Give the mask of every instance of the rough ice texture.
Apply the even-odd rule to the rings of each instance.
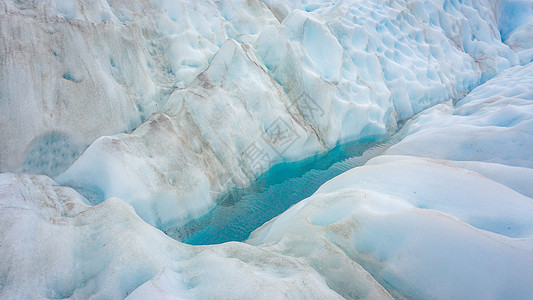
[[[80,152],[100,136],[131,131],[160,109],[174,90],[188,86],[195,77],[207,67],[214,54],[229,37],[243,42],[250,40],[259,33],[262,27],[275,21],[261,2],[231,1],[147,1],[135,2],[118,0],[114,1],[74,1],[70,0],[28,1],[2,0],[0,4],[0,24],[2,40],[0,78],[0,127],[0,171],[18,171],[27,160],[26,153],[34,147],[46,147],[37,143],[39,138],[54,131],[67,138]],[[50,173],[48,169],[34,166],[29,171]]]
[[[331,244],[349,260],[358,263],[395,297],[411,299],[517,299],[526,298],[533,293],[529,278],[533,277],[533,185],[533,158],[530,150],[533,145],[533,63],[526,66],[509,69],[476,89],[455,105],[451,102],[435,106],[408,122],[400,133],[403,140],[363,166],[351,170],[327,182],[311,197],[301,202],[254,232],[248,242],[282,254],[300,256],[308,261],[325,262],[329,255],[316,256],[313,250]]]
[[[508,67],[531,60],[531,4],[526,1],[379,1],[327,2],[263,1],[0,1],[0,170],[44,173],[84,194],[59,185],[46,176],[0,174],[0,296],[7,298],[141,298],[167,297],[182,298],[391,298],[450,299],[525,298],[532,294],[532,200],[532,65],[510,69],[460,100],[464,94]],[[315,195],[292,208],[254,233],[248,244],[239,243],[194,247],[177,243],[149,224],[164,230],[207,212],[218,195],[233,185],[245,185],[273,163],[300,158],[332,148],[336,143],[394,130],[398,119],[406,120],[425,109],[449,99],[409,121],[400,133],[404,139],[384,155],[325,184]],[[252,144],[262,151],[260,163],[248,160]],[[277,133],[291,131],[290,141]],[[522,14],[508,19],[509,11]]]
[[[0,217],[3,225],[0,229],[0,296],[7,298],[109,298],[152,299],[233,298],[386,299],[396,298],[419,299],[525,299],[533,292],[530,280],[533,275],[533,199],[531,159],[522,147],[533,144],[533,121],[533,64],[510,69],[478,88],[457,104],[447,103],[423,112],[407,124],[400,133],[403,139],[383,155],[372,159],[364,166],[350,170],[325,184],[311,197],[297,204],[253,233],[247,244],[235,242],[211,246],[188,246],[173,240],[141,219],[129,204],[118,198],[111,198],[95,206],[84,205],[85,199],[71,188],[60,186],[46,176],[5,174],[0,175]],[[478,148],[461,142],[465,131],[470,133],[470,142],[486,148]],[[499,147],[500,151],[488,159],[481,150]],[[504,130],[509,139],[519,135],[518,143],[507,143],[500,131]],[[447,127],[447,134],[423,135],[424,131],[437,132]]]
[[[513,49],[517,54],[522,65],[526,64],[533,61],[533,50],[531,46],[533,42],[533,25],[531,21],[531,16],[533,13],[533,2],[525,0],[508,0],[506,1],[496,1],[495,4],[499,27],[503,41]]]
[[[284,14],[285,9],[269,2],[246,1],[235,3],[206,1],[203,5],[188,3],[146,3],[136,6],[118,1],[111,2],[108,10],[116,16],[103,23],[82,15],[75,8],[64,23],[69,29],[74,21],[91,26],[107,26],[116,31],[136,27],[141,35],[128,39],[143,46],[132,46],[140,54],[121,59],[112,58],[116,67],[121,62],[128,68],[151,65],[150,74],[137,70],[115,70],[122,78],[147,74],[150,80],[131,80],[116,89],[128,95],[138,90],[137,97],[104,97],[108,116],[121,113],[114,110],[123,101],[134,107],[137,118],[130,129],[147,120],[132,133],[101,137],[94,142],[66,172],[54,178],[60,183],[75,187],[96,204],[109,197],[119,197],[131,204],[146,221],[163,229],[184,223],[212,207],[217,196],[232,186],[244,186],[274,163],[301,158],[330,149],[338,143],[395,130],[397,120],[407,119],[423,109],[450,99],[457,99],[498,72],[519,62],[518,55],[501,40],[495,5],[487,1],[360,1],[337,4],[297,5]],[[6,142],[15,145],[13,155],[5,154],[6,170],[16,170],[26,147],[44,149],[35,156],[28,150],[30,161],[26,170],[57,176],[64,166],[41,158],[63,157],[43,154],[49,148],[37,142],[28,145],[40,132],[22,142],[18,135],[7,134]],[[51,117],[68,130],[75,128],[79,134],[71,135],[58,128],[38,127],[56,132],[71,144],[89,128],[72,127],[69,122],[78,122],[76,117],[57,115]],[[58,22],[24,16],[30,11],[40,14],[52,9],[48,6],[18,10],[10,3],[8,17],[28,18],[40,26]],[[80,145],[109,132],[94,130],[94,126],[107,122],[103,115],[97,114],[82,117],[90,123],[91,137],[86,136]],[[83,150],[72,146],[75,150],[63,156],[73,159]],[[118,50],[125,45],[107,46],[122,55],[128,52]],[[101,69],[101,64],[92,65],[100,72],[113,69]],[[142,8],[150,12],[150,18],[141,13]],[[101,11],[91,6],[83,11]],[[190,64],[191,57],[198,57],[195,64]],[[13,110],[15,105],[7,105],[6,111]],[[6,127],[12,127],[17,122],[7,122]],[[88,102],[74,96],[73,101]],[[41,101],[32,101],[32,105],[40,105]],[[176,66],[176,60],[187,64]],[[290,134],[280,138],[282,132]]]

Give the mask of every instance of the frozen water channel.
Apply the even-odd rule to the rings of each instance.
[[[340,145],[326,153],[295,162],[283,163],[274,166],[268,171],[257,179],[248,188],[231,190],[220,198],[218,204],[208,213],[200,218],[193,220],[181,227],[168,230],[166,234],[185,243],[196,245],[218,244],[230,241],[243,241],[247,239],[251,232],[300,201],[310,196],[324,183],[334,177],[352,168],[362,165],[371,158],[380,154],[394,143],[394,138],[375,137]]]

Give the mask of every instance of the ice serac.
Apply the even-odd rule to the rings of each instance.
[[[61,183],[88,191],[87,195],[97,203],[108,197],[117,196],[130,203],[145,220],[161,228],[182,223],[206,211],[218,195],[229,187],[245,185],[273,164],[285,160],[294,160],[332,148],[339,143],[375,135],[383,135],[395,129],[398,120],[404,120],[433,105],[452,99],[458,100],[466,93],[498,72],[519,62],[514,51],[501,41],[495,10],[489,1],[354,1],[335,4],[326,2],[315,5],[308,4],[248,1],[242,4],[246,9],[236,15],[229,4],[209,4],[209,11],[226,19],[224,42],[207,34],[217,48],[208,64],[197,67],[194,77],[176,88],[158,108],[158,112],[132,133],[100,138],[63,174],[55,178]],[[175,11],[163,5],[172,20],[187,22],[187,18],[174,18]],[[241,20],[240,14],[248,14],[262,21],[254,25],[249,19]]]
[[[318,270],[327,270],[328,255],[300,249],[315,249],[332,244],[339,253],[336,258],[345,256],[359,264],[396,298],[419,299],[447,299],[458,298],[481,299],[517,299],[529,297],[533,292],[529,279],[533,276],[533,187],[533,158],[530,150],[533,145],[533,62],[525,66],[508,69],[479,87],[457,103],[449,102],[435,106],[409,121],[399,133],[401,141],[361,167],[355,168],[325,183],[314,195],[291,208],[253,233],[247,243],[286,255],[296,255],[306,260]]]

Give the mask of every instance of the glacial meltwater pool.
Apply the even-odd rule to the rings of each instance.
[[[282,213],[293,205],[310,196],[324,183],[330,179],[352,168],[362,165],[370,159],[382,153],[394,143],[394,139],[388,139],[373,137],[337,146],[326,153],[311,157],[297,162],[283,163],[274,166],[244,189],[233,189],[229,191],[218,200],[218,204],[207,214],[180,227],[167,230],[168,235],[187,244],[198,245],[217,244],[232,241],[244,241],[249,237],[250,233],[268,221]]]

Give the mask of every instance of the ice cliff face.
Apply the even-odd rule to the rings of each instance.
[[[276,162],[297,159],[332,148],[337,143],[393,130],[397,122],[435,104],[460,97],[501,70],[518,63],[519,56],[500,39],[498,5],[487,1],[360,1],[337,3],[302,4],[268,1],[143,2],[134,4],[126,1],[25,3],[4,1],[2,5],[3,63],[1,82],[2,98],[0,171],[36,172],[56,176],[66,169],[88,145],[93,143],[57,181],[80,189],[95,204],[115,195],[132,204],[145,220],[158,227],[181,223],[207,210],[218,195],[230,186],[242,186]],[[100,137],[136,129],[133,133]],[[279,132],[290,132],[280,140]]]
[[[184,298],[300,297],[309,298],[429,298],[516,298],[533,293],[526,279],[531,277],[531,179],[531,63],[533,56],[533,5],[528,1],[471,0],[298,2],[294,1],[1,1],[0,9],[0,172],[38,173],[53,176],[0,174],[1,236],[0,295],[5,297],[54,298],[125,298],[139,299],[168,295]],[[402,141],[382,156],[329,182],[314,195],[255,232],[248,244],[237,243],[193,248],[174,241],[144,222],[164,230],[206,213],[219,195],[232,186],[244,186],[276,162],[294,160],[327,150],[341,142],[394,132],[398,124],[431,107],[401,129]],[[516,64],[528,65],[510,69],[464,97],[472,89]],[[509,279],[503,271],[507,268],[522,277]],[[489,253],[480,260],[478,251]]]

